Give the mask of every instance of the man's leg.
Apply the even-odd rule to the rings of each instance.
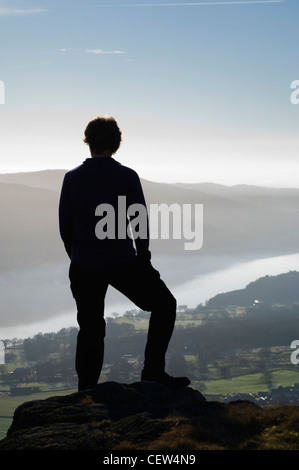
[[[173,332],[176,316],[176,300],[163,281],[161,280],[159,272],[154,269],[149,262],[141,262],[138,259],[134,262],[118,268],[109,278],[109,282],[117,289],[125,295],[134,303],[143,310],[151,312],[145,353],[144,368],[142,374],[142,380],[155,380],[166,384],[174,388],[188,385],[190,383],[189,379],[183,378],[170,378],[165,372],[165,355]]]
[[[101,273],[101,269],[87,266],[80,266],[71,264],[70,271],[71,290],[77,306],[77,320],[80,328],[77,339],[76,360],[76,369],[78,376],[78,389],[82,390],[95,387],[99,379],[103,363],[104,351],[105,324],[104,315],[104,301],[108,285]]]

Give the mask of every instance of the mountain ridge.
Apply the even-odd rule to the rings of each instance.
[[[286,273],[282,273],[274,276],[267,275],[259,278],[249,283],[244,289],[240,289],[218,294],[207,301],[206,305],[208,308],[223,307],[231,305],[246,306],[267,302],[268,303],[272,303],[299,302],[299,271],[290,271]]]
[[[225,187],[225,194],[216,194],[221,186],[212,184],[217,190],[213,194],[193,189],[188,185],[188,189],[173,184],[152,182],[147,180],[142,180],[147,204],[174,203],[182,204],[204,204],[204,243],[201,249],[190,254],[193,256],[215,254],[235,254],[239,256],[248,253],[262,253],[263,257],[296,252],[299,235],[299,190],[265,189],[266,193],[270,190],[271,197],[259,197],[254,194],[244,199],[231,194],[231,187]],[[39,263],[36,255],[30,257],[30,250],[40,254],[40,262],[66,262],[66,257],[62,249],[58,229],[58,214],[59,192],[65,170],[47,170],[43,171],[0,175],[0,189],[1,193],[0,214],[2,222],[0,232],[3,241],[0,253],[2,260],[2,267],[32,266],[32,261]],[[189,256],[184,250],[184,240],[151,240],[152,252]],[[23,232],[27,233],[24,248]],[[28,233],[30,227],[32,232],[30,237]],[[19,253],[22,246],[22,257]]]
[[[70,169],[43,169],[45,170],[29,171],[23,171],[12,173],[0,173],[0,182],[9,183],[20,183],[29,186],[55,190],[60,190],[64,174]],[[299,192],[299,188],[293,187],[281,187],[241,184],[228,185],[206,181],[195,183],[174,182],[170,183],[164,182],[157,182],[146,179],[141,176],[141,181],[155,183],[170,186],[185,188],[191,190],[200,190],[218,194],[221,191],[234,191],[253,192],[261,191],[265,193],[278,192]]]

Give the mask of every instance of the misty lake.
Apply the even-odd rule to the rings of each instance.
[[[257,279],[266,275],[276,275],[290,271],[299,271],[299,254],[292,254],[294,255],[283,256],[256,260],[245,263],[238,263],[234,264],[228,268],[218,270],[205,274],[201,275],[177,288],[173,291],[182,304],[186,304],[190,307],[196,307],[199,303],[203,303],[210,298],[217,294],[227,292],[233,290],[245,288],[247,284]]]
[[[24,338],[35,334],[56,331],[69,326],[76,326],[76,312],[73,300],[70,293],[67,275],[69,266],[61,266],[44,269],[40,268],[8,277],[1,277],[1,302],[3,307],[7,309],[7,317],[1,319],[0,339],[15,338]],[[161,257],[153,260],[153,264],[160,270],[163,278],[169,286],[177,299],[178,305],[186,305],[193,308],[219,293],[245,288],[247,284],[265,275],[275,275],[294,270],[299,270],[299,253],[290,255],[267,258],[243,262],[235,262],[227,260],[222,260],[222,266],[219,265],[219,259],[207,259],[190,263],[190,259],[184,264],[181,259],[165,258]],[[106,317],[116,312],[121,316],[125,311],[136,309],[136,306],[112,288],[109,288],[106,300]]]

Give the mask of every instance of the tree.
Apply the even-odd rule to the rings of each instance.
[[[176,352],[171,355],[169,359],[168,364],[169,374],[179,376],[183,376],[187,375],[187,363],[183,354],[178,352]]]
[[[0,364],[0,370],[2,377],[3,377],[6,372],[6,368],[5,364]]]
[[[128,361],[123,358],[121,358],[112,365],[109,372],[107,373],[107,377],[109,381],[125,382],[129,382],[130,381],[130,377],[134,370],[132,365],[128,363]]]

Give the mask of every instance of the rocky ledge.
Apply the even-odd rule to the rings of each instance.
[[[90,451],[88,458],[104,453],[127,452],[147,451],[190,452],[205,450],[299,450],[299,407],[282,405],[262,407],[247,401],[224,403],[209,401],[198,391],[190,387],[174,392],[161,385],[151,382],[138,382],[130,384],[122,384],[114,382],[106,382],[99,385],[93,390],[71,394],[67,396],[55,396],[46,399],[26,402],[16,409],[12,424],[5,438],[0,441],[0,451],[40,451],[48,463],[48,454],[55,454],[55,460],[58,451]],[[71,452],[76,464],[78,456],[83,454],[86,460],[86,452]],[[17,452],[10,452],[10,457],[21,454]],[[27,452],[22,452],[22,460]]]
[[[151,382],[138,382],[130,384],[122,384],[114,382],[107,382],[98,385],[95,389],[64,396],[54,396],[46,399],[26,402],[16,409],[12,424],[7,433],[7,437],[0,441],[0,450],[110,450],[133,445],[142,449],[144,443],[156,442],[161,436],[169,431],[172,426],[182,424],[183,417],[192,416],[201,416],[223,408],[221,404],[207,401],[200,392],[189,387],[179,391],[172,391],[160,384]]]
[[[5,438],[0,441],[0,451],[61,451],[90,451],[183,450],[210,450],[252,448],[258,448],[263,430],[264,411],[255,404],[248,402],[234,402],[226,404],[206,400],[200,392],[190,387],[177,391],[172,391],[162,385],[152,382],[138,382],[130,384],[122,384],[114,382],[106,382],[89,391],[75,393],[65,396],[54,396],[46,399],[26,402],[16,409],[12,424]],[[298,448],[297,441],[294,447]]]

